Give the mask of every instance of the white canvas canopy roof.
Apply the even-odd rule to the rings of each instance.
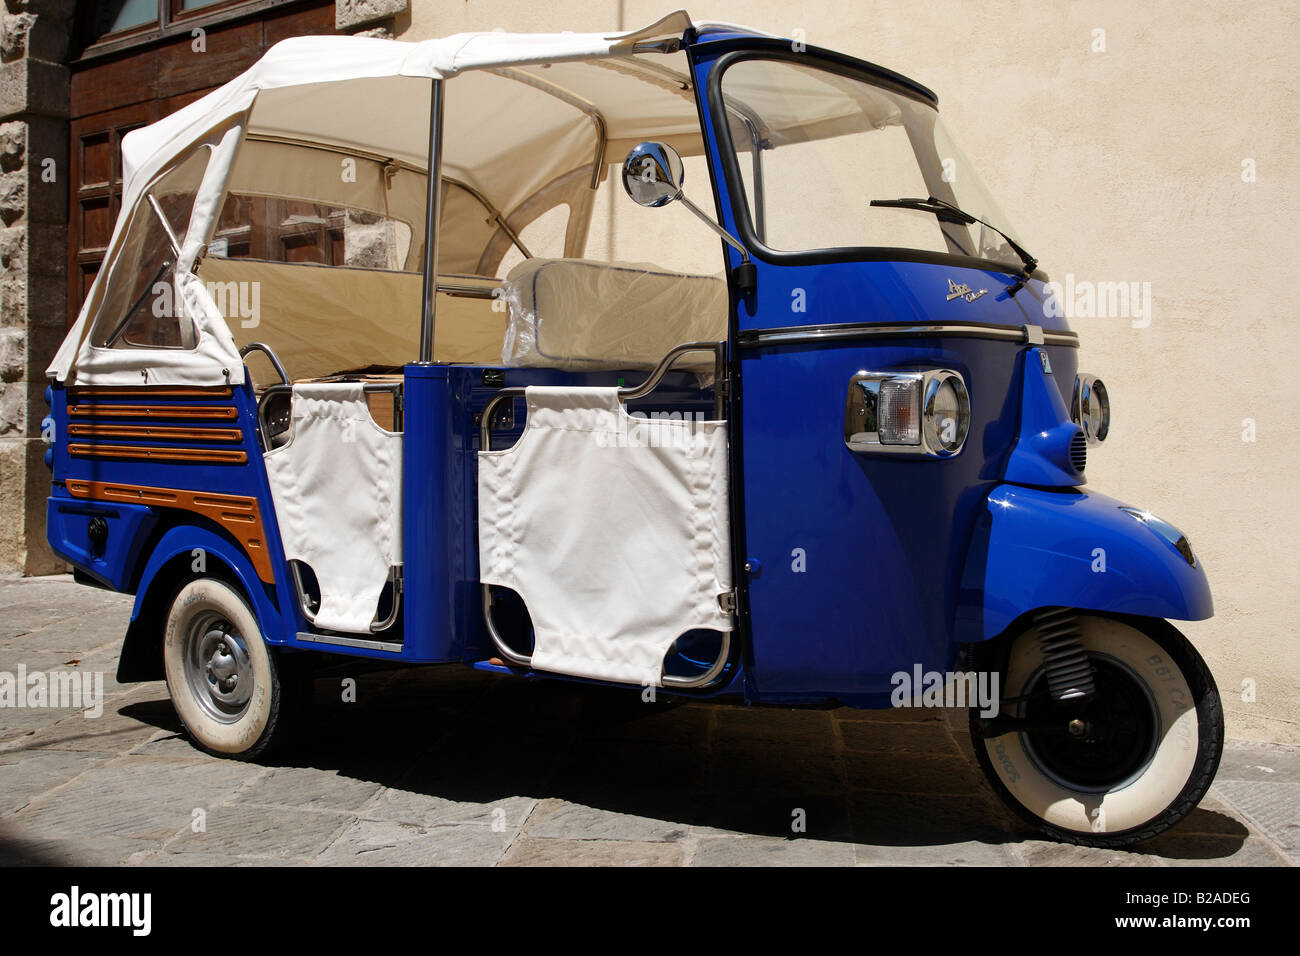
[[[105,260],[77,320],[47,373],[62,381],[78,368],[77,379],[106,383],[211,384],[242,381],[242,366],[229,330],[190,272],[215,224],[234,160],[245,138],[318,145],[386,160],[422,173],[427,167],[431,80],[466,75],[447,95],[443,177],[465,182],[505,214],[558,174],[586,165],[600,168],[647,128],[698,152],[698,121],[688,77],[647,62],[662,56],[637,52],[658,43],[680,39],[692,22],[680,11],[644,29],[624,34],[564,33],[547,34],[469,33],[415,43],[346,36],[313,36],[283,40],[243,74],[189,106],[123,138],[123,208]],[[195,321],[196,345],[180,350],[98,348],[91,343],[91,317],[117,264],[115,258],[127,224],[158,176],[199,143],[212,149],[182,236],[175,291]],[[531,146],[533,162],[520,162],[520,149]]]
[[[413,43],[351,36],[301,37],[279,42],[245,73],[185,108],[124,138],[122,213],[80,315],[47,372],[59,380],[85,383],[211,385],[243,382],[243,368],[234,337],[194,268],[215,229],[232,178],[309,182],[326,198],[338,187],[337,161],[307,162],[303,151],[361,157],[398,177],[377,175],[365,208],[386,212],[390,201],[421,196],[427,171],[432,81],[457,78],[446,86],[441,177],[472,195],[490,216],[442,209],[442,245],[473,271],[477,248],[456,256],[454,232],[465,224],[492,231],[544,191],[577,183],[593,190],[607,167],[645,137],[666,141],[688,156],[703,150],[692,80],[676,43],[693,24],[681,10],[641,30],[623,34],[569,33],[544,34],[470,33]],[[172,282],[176,300],[193,323],[193,339],[183,348],[107,347],[103,332],[123,319],[118,299],[100,308],[116,272],[139,272],[139,265],[121,250],[133,216],[152,216],[150,190],[197,148],[205,157],[185,222],[179,222]],[[809,87],[802,98],[825,96],[828,128],[844,123],[843,94]],[[425,228],[413,221],[408,261],[418,261]],[[778,103],[755,103],[764,117],[782,116]],[[780,129],[764,129],[768,141],[780,141]]]

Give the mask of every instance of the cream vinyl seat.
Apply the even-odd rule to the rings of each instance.
[[[608,369],[651,369],[676,345],[694,341],[718,341],[726,339],[728,294],[726,282],[719,276],[671,272],[650,264],[568,259],[530,258],[513,268],[505,281],[505,295],[510,311],[502,357],[504,365],[575,370]],[[677,367],[702,369],[712,366],[691,364],[702,359],[692,355]]]

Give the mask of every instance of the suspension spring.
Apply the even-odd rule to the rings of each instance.
[[[1091,700],[1095,693],[1094,673],[1092,665],[1083,647],[1077,616],[1072,608],[1057,607],[1044,609],[1035,614],[1034,619],[1038,629],[1038,637],[1044,660],[1043,664],[1051,697],[1056,703]]]

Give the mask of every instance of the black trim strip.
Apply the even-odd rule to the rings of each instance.
[[[794,344],[809,344],[850,339],[948,337],[978,338],[1027,344],[1030,340],[1027,328],[983,323],[956,323],[910,324],[845,323],[829,325],[784,327],[760,330],[740,331],[737,340],[740,348],[750,348]],[[1079,348],[1079,341],[1076,332],[1043,330],[1043,344]]]
[[[756,35],[731,36],[714,40],[706,34],[694,44],[699,50],[717,60],[737,52],[752,52],[763,58],[774,54],[793,61],[805,61],[810,58],[816,58],[837,68],[842,73],[865,74],[871,77],[871,82],[938,108],[938,96],[934,91],[914,80],[887,67],[827,48],[806,43],[800,51],[795,51],[790,40],[777,37],[767,37]]]

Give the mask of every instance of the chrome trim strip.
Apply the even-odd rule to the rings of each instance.
[[[325,635],[306,632],[297,632],[297,639],[304,643],[322,644],[352,647],[400,654],[403,650],[403,645],[398,643],[342,637],[334,635]]]
[[[832,325],[789,327],[743,331],[739,334],[738,345],[743,348],[790,344],[802,344],[851,339],[873,338],[944,337],[966,337],[1026,343],[1029,338],[1025,327],[996,326],[970,323],[900,324],[844,323]],[[1078,348],[1080,343],[1075,332],[1042,331],[1044,344]]]

